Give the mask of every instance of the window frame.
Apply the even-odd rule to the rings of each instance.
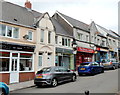
[[[30,32],[32,35],[32,40],[28,38],[29,41],[33,41],[33,36],[34,38],[33,31],[32,30],[28,30],[28,37]]]

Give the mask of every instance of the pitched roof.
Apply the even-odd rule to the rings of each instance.
[[[57,34],[58,34],[66,36],[72,37],[72,34],[71,36],[69,32],[66,31],[68,30],[65,30],[62,26],[56,19],[52,18],[50,19],[52,20],[54,27],[55,25],[56,33]]]
[[[5,1],[0,0],[0,6],[2,10],[1,12],[0,10],[0,15],[1,13],[0,18],[1,16],[0,21],[3,21],[16,24],[21,25],[30,26],[28,27],[33,27],[33,26],[35,19],[36,19],[42,15],[43,14],[36,11],[29,9],[26,8],[12,3]]]
[[[108,30],[105,28],[97,24],[95,24],[99,27],[109,35],[113,37],[117,38],[119,37],[112,32],[113,31]]]
[[[80,21],[70,17],[59,12],[58,13],[62,16],[71,24],[73,25],[71,26],[78,28],[89,32],[89,25],[84,23]]]

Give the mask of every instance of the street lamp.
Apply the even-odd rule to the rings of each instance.
[[[72,45],[73,49],[74,59],[74,69],[76,72],[76,60],[77,48],[77,44],[75,39],[73,39]]]

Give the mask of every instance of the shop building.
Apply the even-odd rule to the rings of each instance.
[[[53,17],[56,21],[60,23],[63,28],[64,29],[68,31],[66,32],[70,34],[69,35],[73,37],[72,39],[75,39],[76,44],[79,49],[80,47],[86,49],[88,49],[88,51],[94,48],[90,47],[90,36],[89,38],[90,33],[89,29],[89,25],[86,24],[82,22],[72,18],[57,11],[53,16]],[[92,57],[90,57],[88,56],[92,56],[91,54],[86,54],[86,52],[84,53],[85,52],[77,53],[76,51],[76,54],[74,54],[73,65],[74,63],[74,70],[76,70],[77,66],[78,63],[79,65],[81,60],[79,60],[77,59],[78,60],[76,65],[76,56],[77,54],[77,58],[80,58],[81,56],[81,54],[88,57],[86,57],[86,58],[89,57],[89,58],[88,59]],[[93,60],[93,56],[92,58],[91,60]],[[77,47],[76,50],[77,51]],[[89,60],[85,60],[87,61]],[[74,49],[73,50],[74,52]],[[82,58],[83,60],[83,57]]]
[[[2,8],[2,17],[0,20],[0,61],[1,59],[0,68],[0,81],[2,81],[8,84],[12,83],[16,83],[20,82],[27,81],[34,79],[34,74],[35,76],[36,71],[43,67],[48,66],[54,66],[55,64],[55,48],[54,44],[55,40],[55,36],[54,27],[52,23],[48,13],[44,13],[44,14],[37,12],[31,9],[32,8],[32,4],[27,0],[25,3],[25,7],[20,6],[6,1],[1,0],[3,1],[0,1],[0,4]],[[14,10],[14,15],[13,13]]]
[[[55,27],[56,32],[55,41],[56,52],[55,65],[58,66],[63,66],[72,70],[74,70],[74,58],[72,44],[73,39],[72,35],[70,35],[68,31],[63,28],[62,26],[56,19],[52,18],[52,21]]]
[[[93,61],[94,51],[93,49],[85,48],[81,47],[77,47],[76,61],[76,69],[81,63],[86,62],[92,62]]]

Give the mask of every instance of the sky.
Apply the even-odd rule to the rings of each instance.
[[[112,30],[118,33],[118,4],[119,0],[27,0],[30,1],[32,4],[32,9],[42,13],[48,12],[50,15],[51,16],[57,11],[58,11],[66,15],[83,22],[87,24],[90,24],[92,20],[93,21],[97,24],[102,26],[109,30]],[[23,7],[26,0],[5,0],[16,4],[17,4]]]

